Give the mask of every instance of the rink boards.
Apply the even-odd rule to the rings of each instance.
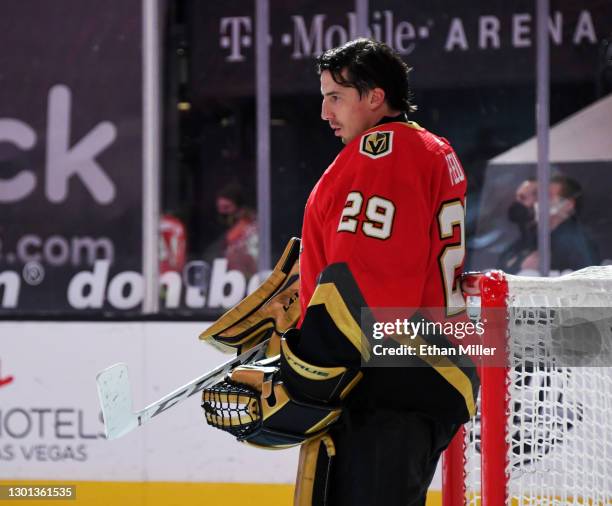
[[[139,409],[229,358],[196,338],[206,325],[202,323],[126,322],[91,323],[85,322],[1,322],[0,327],[0,484],[41,484],[60,483],[77,485],[77,504],[185,504],[200,501],[226,504],[291,504],[298,454],[297,450],[268,451],[251,448],[204,424],[197,395],[120,439],[111,441],[104,439],[95,381],[96,372],[116,362],[128,363],[135,409]],[[431,504],[439,503],[439,492],[433,494]],[[440,482],[436,476],[433,488],[440,489]]]

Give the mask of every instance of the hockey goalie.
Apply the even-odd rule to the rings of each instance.
[[[466,186],[459,163],[450,144],[403,118],[384,121],[347,145],[314,188],[306,205],[299,270],[299,315],[295,314],[297,327],[271,334],[268,358],[236,367],[222,382],[203,390],[203,408],[207,422],[249,444],[271,448],[301,445],[295,500],[295,505],[332,505],[423,504],[440,456],[462,423],[474,415],[479,382],[475,363],[438,356],[406,367],[370,367],[374,350],[363,329],[380,320],[377,310],[387,308],[415,308],[408,316],[422,319],[415,311],[421,308],[440,310],[443,318],[463,318],[465,305],[459,284],[464,255],[464,199]],[[272,328],[269,314],[263,314],[264,323],[250,317],[267,306],[246,300],[204,333],[203,338],[241,351],[269,334],[257,328]],[[440,334],[429,336],[438,350],[454,347],[453,338]],[[385,170],[390,177],[376,177]]]
[[[290,244],[268,281],[200,336],[214,345],[239,352],[235,360],[168,397],[158,408],[129,416],[132,425],[201,390],[205,422],[249,444],[272,449],[301,445],[295,505],[392,505],[423,504],[440,456],[461,424],[474,415],[479,381],[474,364],[444,356],[414,361],[404,367],[372,367],[376,350],[363,330],[381,322],[379,309],[407,308],[408,323],[437,323],[436,315],[424,314],[430,309],[442,312],[442,318],[464,318],[466,309],[459,282],[465,255],[465,173],[450,143],[408,119],[411,108],[407,93],[407,65],[388,46],[372,40],[360,39],[328,51],[318,59],[323,98],[322,117],[346,144],[314,187],[305,206],[301,246]],[[455,345],[454,335],[408,335],[401,336],[447,352]]]
[[[406,366],[374,366],[376,351],[366,331],[376,323],[394,323],[379,312],[404,307],[407,323],[433,323],[465,317],[465,304],[459,283],[465,255],[465,173],[449,142],[408,120],[407,66],[389,47],[375,41],[360,39],[325,52],[318,60],[323,99],[321,115],[345,145],[310,193],[304,214],[299,272],[299,314],[296,327],[272,333],[269,358],[237,367],[221,382],[203,390],[203,408],[207,422],[247,443],[274,449],[301,444],[294,505],[423,505],[440,456],[462,423],[474,415],[479,382],[471,357],[417,357]],[[245,308],[229,313],[202,338],[240,348],[253,345],[267,333],[257,332],[258,318],[243,326],[241,320],[266,308],[247,301]],[[412,333],[401,337],[449,354],[456,343],[454,335]]]

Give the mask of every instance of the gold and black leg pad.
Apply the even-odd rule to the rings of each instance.
[[[295,326],[300,318],[300,305],[298,300],[299,284],[299,258],[300,240],[292,237],[272,272],[259,288],[227,312],[200,335],[200,339],[205,340],[222,351],[242,353],[266,339],[271,338],[267,352],[268,358],[278,354],[280,337],[285,331]]]
[[[325,504],[332,460],[335,455],[335,447],[332,439],[329,434],[324,434],[301,445],[294,497],[294,506],[311,506],[321,504]]]

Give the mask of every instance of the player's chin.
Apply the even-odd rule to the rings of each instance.
[[[341,128],[339,128],[333,131],[335,136],[340,138],[340,139],[343,144],[347,144],[348,140],[347,141],[347,136],[344,134],[343,133]]]
[[[350,143],[355,136],[354,135],[346,134],[345,134],[340,136],[343,144],[346,144]]]

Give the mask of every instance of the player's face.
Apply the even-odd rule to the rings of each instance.
[[[328,121],[330,126],[334,132],[335,136],[340,137],[343,143],[347,144],[358,135],[376,124],[377,118],[373,110],[370,98],[371,92],[364,94],[360,97],[359,93],[355,88],[343,86],[335,82],[330,72],[326,70],[321,73],[321,92],[323,96],[321,116],[324,121]]]

